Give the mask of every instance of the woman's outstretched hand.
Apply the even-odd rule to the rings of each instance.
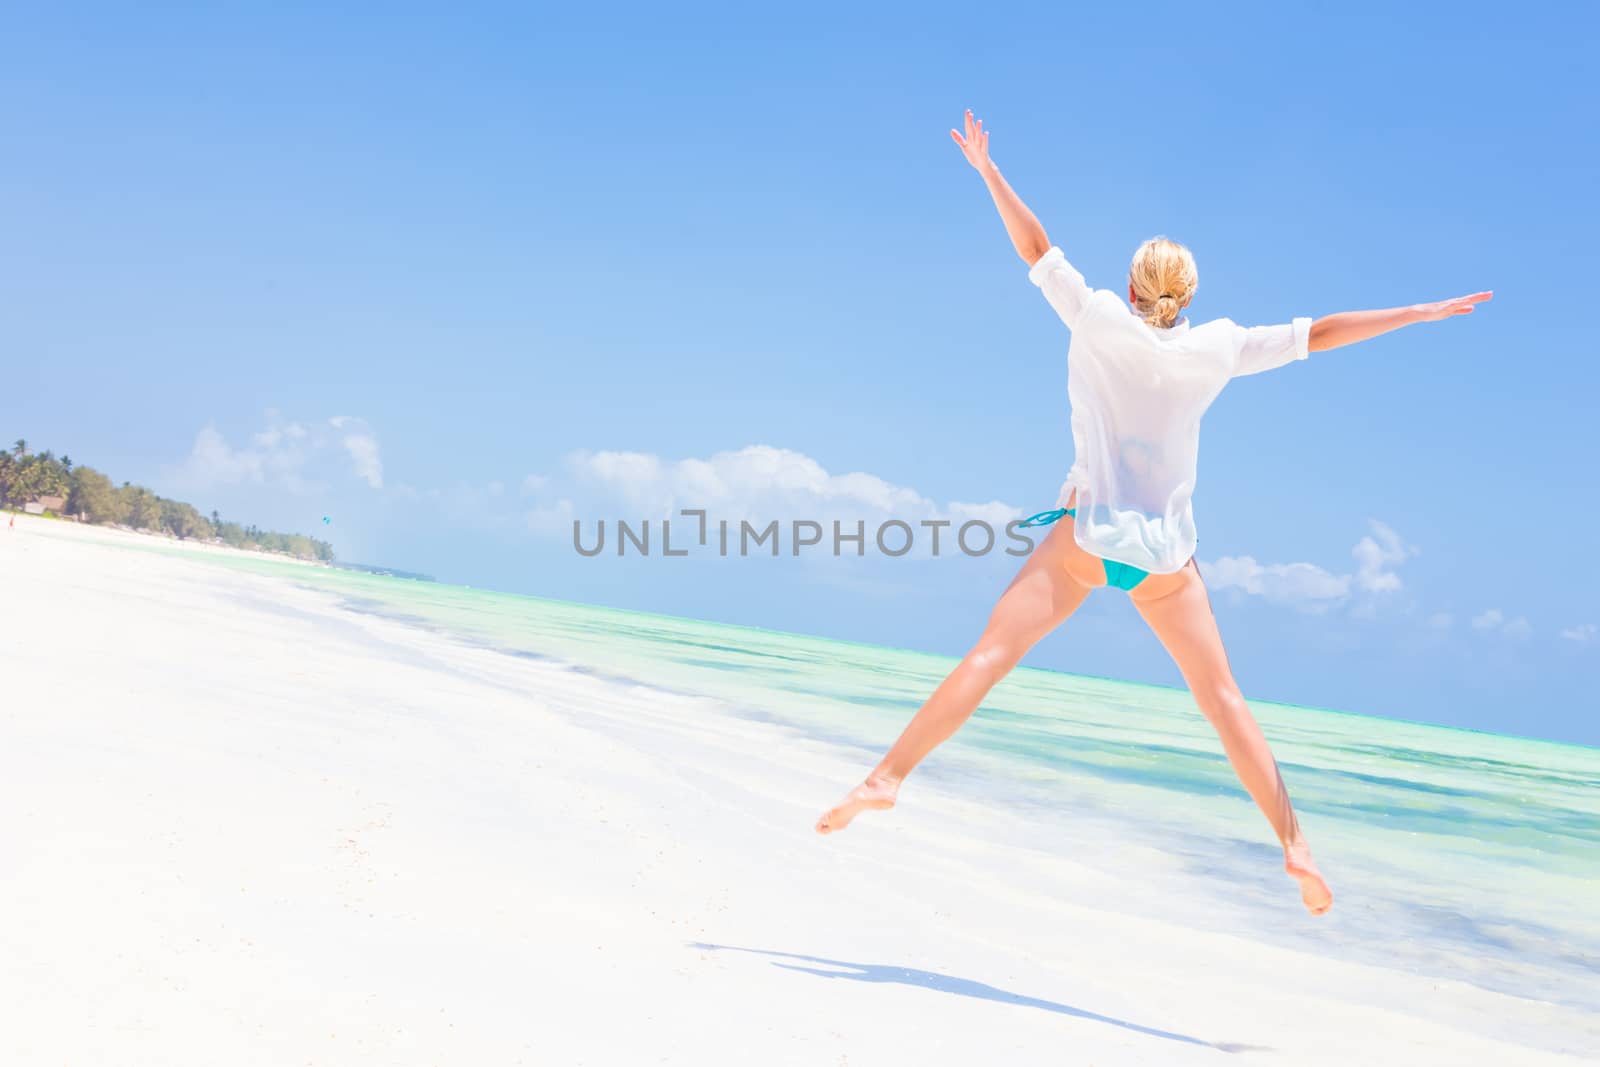
[[[1492,292],[1485,291],[1447,300],[1379,310],[1346,312],[1326,316],[1313,322],[1309,336],[1308,345],[1310,351],[1324,351],[1363,341],[1414,324],[1439,321],[1447,318],[1471,313],[1476,305],[1492,298]]]
[[[953,129],[949,132],[966,159],[977,171],[991,194],[1009,236],[1020,257],[1031,267],[1051,246],[1043,227],[1010,187],[990,158],[988,151],[988,134],[969,109],[965,112],[965,135]]]
[[[988,133],[983,130],[981,120],[975,120],[970,109],[965,112],[965,135],[954,129],[950,131],[952,138],[960,148],[965,158],[973,167],[981,172],[985,171],[990,165],[988,150]]]
[[[1472,312],[1476,304],[1492,299],[1492,291],[1485,291],[1469,295],[1435,302],[1416,305],[1415,309],[1418,316],[1418,321],[1426,322],[1437,321],[1456,315],[1468,314]]]

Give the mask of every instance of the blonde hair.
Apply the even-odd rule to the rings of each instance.
[[[1135,253],[1130,267],[1129,280],[1133,291],[1135,308],[1147,323],[1154,327],[1168,328],[1176,322],[1182,310],[1192,298],[1198,283],[1198,274],[1193,256],[1186,247],[1163,236],[1159,236],[1144,242]]]

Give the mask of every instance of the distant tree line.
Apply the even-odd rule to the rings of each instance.
[[[300,558],[333,561],[332,544],[299,534],[286,534],[224,520],[214,509],[208,518],[190,504],[160,497],[144,487],[124,482],[119,488],[104,474],[87,466],[75,466],[68,455],[57,457],[50,451],[32,453],[25,439],[18,439],[9,451],[0,451],[0,505],[16,510],[48,496],[64,499],[63,514],[89,523],[125,526],[140,530],[165,533],[185,540],[217,541],[238,548],[250,548],[282,553]]]

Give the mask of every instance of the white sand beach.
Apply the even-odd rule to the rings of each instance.
[[[1100,870],[992,832],[1008,815],[912,781],[899,809],[822,839],[811,824],[866,769],[859,754],[695,704],[697,699],[472,646],[431,630],[356,611],[285,578],[234,572],[133,535],[19,516],[15,530],[0,529],[0,959],[0,1064],[17,1065],[975,1064],[1579,1064],[1583,1059],[1519,1040],[1529,1030],[1590,1028],[1577,1012],[1479,988],[1282,948],[1108,907],[1119,887]],[[1281,923],[1312,924],[1285,878]],[[1188,883],[1173,878],[1157,891],[1180,902]]]

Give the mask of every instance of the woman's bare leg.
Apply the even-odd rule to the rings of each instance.
[[[994,684],[1004,677],[1037,641],[1071,615],[1093,588],[1073,576],[1067,569],[1068,554],[1086,555],[1073,544],[1071,524],[1062,524],[1034,551],[995,606],[981,638],[920,709],[874,771],[840,803],[821,817],[815,827],[822,834],[844,829],[860,811],[892,808],[901,781],[937,746],[959,730]]]
[[[1299,882],[1304,903],[1311,913],[1321,915],[1331,907],[1332,893],[1313,862],[1276,763],[1265,738],[1247,706],[1233,677],[1199,570],[1192,562],[1175,575],[1152,575],[1129,594],[1136,607],[1176,663],[1201,710],[1218,733],[1225,752],[1241,782],[1267,818],[1284,848],[1287,872]]]

